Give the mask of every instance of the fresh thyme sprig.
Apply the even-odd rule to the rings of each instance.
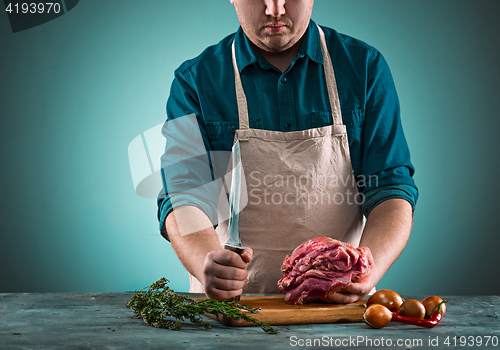
[[[222,315],[230,317],[236,320],[241,319],[258,324],[266,333],[275,334],[279,332],[279,329],[262,322],[250,316],[240,310],[245,310],[251,313],[257,313],[259,309],[240,304],[233,300],[218,301],[213,299],[207,299],[195,300],[188,296],[179,295],[167,286],[168,280],[165,278],[161,278],[150,286],[146,287],[140,291],[135,291],[131,299],[127,301],[126,306],[134,311],[134,315],[138,318],[142,318],[148,325],[158,328],[165,328],[173,330],[177,330],[181,328],[181,323],[183,319],[187,319],[193,323],[202,326],[206,329],[211,328],[209,323],[203,321],[201,315],[206,314],[211,314],[217,316]],[[167,317],[176,319],[176,321],[166,319]]]

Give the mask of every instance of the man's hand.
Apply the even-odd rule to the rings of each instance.
[[[202,284],[204,285],[205,293],[208,298],[219,300],[228,299],[242,294],[242,290],[248,281],[247,264],[251,261],[253,252],[252,249],[247,247],[242,251],[241,255],[229,250],[224,249],[214,250],[207,254],[203,266],[203,277]]]
[[[379,281],[378,272],[377,268],[374,262],[372,262],[372,268],[369,274],[365,280],[359,283],[352,283],[348,286],[342,290],[336,293],[331,294],[323,301],[331,303],[352,303],[366,298]]]
[[[190,206],[182,206],[174,209],[167,217],[165,221],[166,231],[174,249],[183,265],[196,279],[202,283],[208,297],[216,299],[227,299],[241,294],[243,286],[246,284],[247,274],[246,264],[251,261],[253,252],[249,247],[243,250],[241,256],[229,250],[222,249],[218,236],[209,219],[200,209]]]
[[[360,244],[360,246],[369,248],[373,256],[372,269],[368,277],[362,283],[354,283],[339,292],[328,296],[326,302],[351,303],[360,300],[366,297],[398,257],[403,250],[407,242],[410,235],[413,215],[411,206],[406,200],[394,198],[384,201],[375,207],[368,216]]]

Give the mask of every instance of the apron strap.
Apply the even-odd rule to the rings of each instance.
[[[319,32],[321,41],[321,45],[324,63],[323,65],[329,99],[332,111],[332,115],[333,125],[343,125],[340,103],[338,93],[335,76],[331,59],[326,44],[325,35],[321,28],[317,25]],[[245,94],[242,85],[240,74],[237,65],[235,53],[235,44],[233,39],[232,46],[232,59],[235,77],[235,84],[239,118],[239,129],[249,129],[249,120],[247,102]]]
[[[239,72],[236,61],[235,50],[235,44],[233,39],[232,48],[232,58],[234,70],[235,78],[236,95],[237,99],[239,119],[239,129],[249,129],[249,122],[247,102],[245,94],[243,89]]]
[[[333,125],[343,125],[340,103],[338,93],[335,76],[331,59],[326,44],[325,36],[323,31],[318,24],[317,27],[319,31],[321,41],[321,45],[323,56],[324,63],[323,65],[326,82],[327,86],[328,94],[332,112]]]

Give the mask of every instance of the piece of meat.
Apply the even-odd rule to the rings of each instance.
[[[328,295],[343,289],[352,283],[361,282],[369,275],[373,259],[369,247],[355,248],[350,244],[326,237],[319,237],[303,243],[295,249],[291,255],[285,257],[281,269],[285,274],[278,283],[278,289],[280,293],[286,291],[285,302],[292,304],[303,304],[312,298],[325,299]]]

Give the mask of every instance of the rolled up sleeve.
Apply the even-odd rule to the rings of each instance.
[[[177,206],[191,205],[201,209],[215,225],[217,220],[217,201],[220,190],[219,182],[215,181],[210,161],[210,152],[196,91],[190,82],[189,73],[178,69],[175,73],[175,77],[171,87],[170,96],[167,102],[167,119],[162,129],[162,133],[166,140],[165,151],[161,158],[161,173],[163,188],[157,199],[160,231],[164,237],[169,239],[164,229],[164,222],[169,212]]]
[[[365,122],[362,137],[362,146],[363,152],[361,173],[364,179],[368,179],[362,189],[365,199],[363,210],[366,217],[374,207],[387,199],[400,198],[407,200],[414,208],[418,198],[418,190],[412,177],[415,171],[410,159],[410,154],[403,130],[400,117],[400,106],[393,79],[384,57],[375,49],[370,57],[368,65],[367,96],[365,111]]]

